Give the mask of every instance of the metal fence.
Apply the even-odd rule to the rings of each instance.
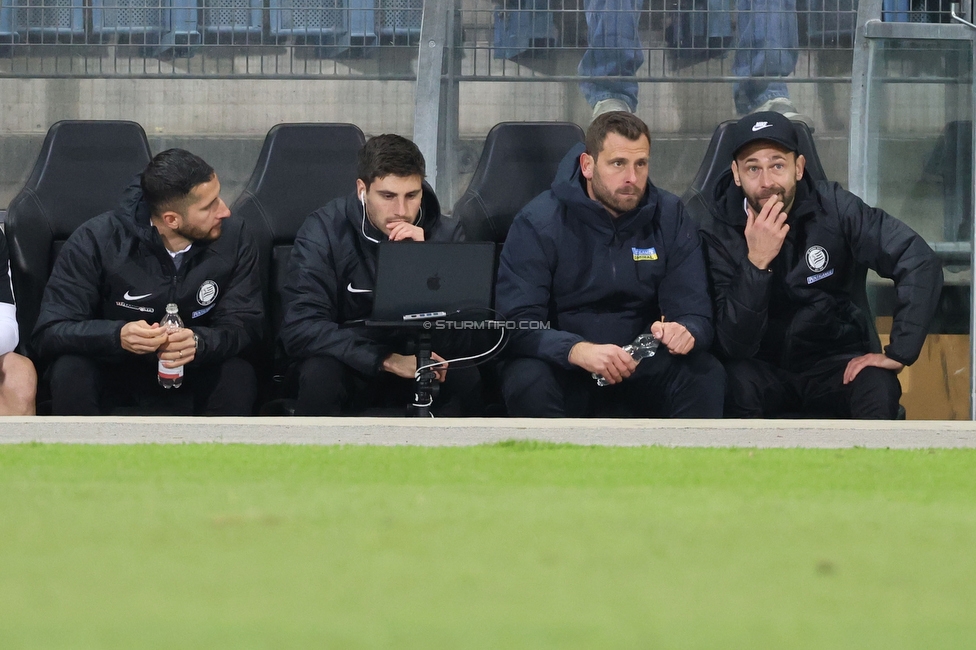
[[[34,77],[184,76],[197,77],[259,76],[412,79],[425,8],[443,3],[418,0],[0,0],[0,75]],[[849,81],[850,63],[831,63],[834,52],[850,56],[858,0],[460,0],[453,3],[452,43],[462,63],[457,71],[461,79],[572,80],[577,74],[572,56],[607,60],[644,59],[635,74],[638,81],[726,81],[741,75],[742,60],[764,49],[767,64],[795,51],[816,53],[799,59],[790,81]],[[887,0],[884,18],[892,21],[948,22],[948,4],[942,0]]]
[[[624,70],[640,81],[708,82],[737,80],[746,74],[782,76],[781,68],[793,58],[799,58],[789,73],[790,82],[850,82],[850,59],[857,16],[857,0],[500,0],[487,7],[478,2],[462,11],[464,57],[458,73],[465,80],[488,80],[504,77],[510,80],[573,80],[583,73],[598,79],[609,79],[617,75],[599,75],[599,66],[587,65],[586,56],[608,62],[615,73]],[[888,21],[950,23],[949,0],[886,0],[882,19]],[[565,50],[574,50],[581,63],[578,70],[559,58]],[[634,58],[644,62],[634,70]]]
[[[13,0],[0,0],[0,75],[26,77],[313,77],[411,79],[416,77],[408,62],[415,57],[423,13],[423,0]]]

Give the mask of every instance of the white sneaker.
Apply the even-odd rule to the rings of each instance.
[[[789,98],[783,97],[778,97],[769,100],[753,111],[753,113],[770,111],[779,113],[793,121],[797,121],[804,122],[812,131],[814,127],[813,121],[810,117],[798,112],[796,108]]]
[[[631,113],[632,112],[629,106],[625,101],[618,98],[607,98],[596,103],[593,110],[592,119],[595,119],[602,114],[610,112],[618,111]]]

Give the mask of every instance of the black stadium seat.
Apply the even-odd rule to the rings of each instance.
[[[732,153],[734,146],[732,139],[732,128],[736,123],[735,119],[720,124],[714,132],[700,167],[691,185],[682,197],[687,213],[697,223],[701,223],[707,213],[716,188],[724,174],[731,174]],[[806,167],[805,174],[816,181],[828,180],[813,141],[812,132],[804,122],[793,122],[798,137],[800,153],[806,158]]]
[[[576,124],[557,122],[503,122],[494,126],[489,133],[476,170],[465,192],[455,205],[453,216],[459,219],[468,241],[490,241],[500,244],[504,242],[514,217],[533,198],[550,187],[560,161],[574,145],[583,142],[584,136],[582,129]]]
[[[43,291],[58,253],[69,235],[86,220],[116,207],[124,189],[150,163],[151,155],[145,132],[138,123],[125,121],[62,121],[53,125],[48,132],[35,165],[25,185],[9,205],[5,227],[10,250],[12,277],[16,297],[20,335],[19,352],[29,354],[30,335],[36,322]]]
[[[266,337],[265,361],[270,364],[275,340],[282,318],[281,293],[295,236],[306,218],[311,212],[332,200],[353,192],[356,186],[358,154],[366,142],[361,130],[353,124],[307,123],[276,125],[269,131],[249,182],[231,208],[233,214],[244,219],[258,246],[262,287],[271,330]]]

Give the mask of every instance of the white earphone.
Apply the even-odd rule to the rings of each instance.
[[[361,191],[359,197],[361,202],[363,214],[362,224],[361,228],[364,238],[374,243],[380,243],[376,238],[371,237],[367,234],[365,229],[365,225],[367,218],[367,212],[365,204],[365,191]]]

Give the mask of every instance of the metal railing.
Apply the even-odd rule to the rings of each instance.
[[[0,2],[0,76],[50,77],[71,76],[135,76],[214,77],[242,76],[414,78],[409,62],[415,58],[425,11],[454,11],[450,47],[461,62],[455,76],[472,81],[493,79],[571,81],[578,72],[563,60],[567,51],[610,59],[638,54],[645,62],[635,72],[636,81],[733,81],[742,76],[735,59],[758,47],[766,50],[767,62],[795,50],[814,53],[820,57],[803,57],[790,75],[790,82],[848,82],[849,66],[825,63],[824,54],[851,51],[858,0],[461,0],[454,2],[411,0],[4,0]],[[885,20],[950,22],[950,10],[943,0],[887,0]],[[778,14],[791,16],[786,43],[759,43],[743,38],[743,24],[753,19],[773,24]],[[633,47],[621,45],[615,35],[630,30],[636,40]],[[599,13],[610,31],[589,37]],[[383,59],[378,65],[357,65],[355,61]],[[770,37],[779,28],[759,25]],[[593,73],[594,80],[613,77]]]
[[[418,42],[423,13],[423,0],[17,0],[0,2],[0,77],[77,77],[292,78],[328,76],[338,78],[415,79],[411,63]]]

